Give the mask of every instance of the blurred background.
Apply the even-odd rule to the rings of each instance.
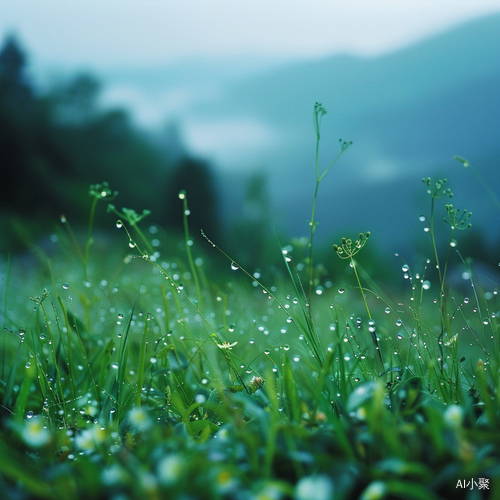
[[[420,215],[429,215],[430,202],[421,177],[446,177],[455,195],[449,202],[473,212],[473,228],[457,236],[464,253],[486,261],[500,261],[500,1],[354,0],[350,2],[233,0],[136,1],[90,0],[83,2],[17,0],[0,4],[0,252],[16,251],[51,232],[63,213],[75,229],[86,225],[90,203],[88,185],[104,181],[120,193],[115,206],[153,211],[146,224],[156,223],[175,236],[182,232],[182,203],[177,193],[187,190],[192,234],[203,232],[248,265],[264,265],[270,253],[279,255],[275,230],[283,243],[307,235],[315,183],[315,137],[312,120],[314,103],[319,100],[329,113],[323,119],[319,168],[323,170],[339,152],[339,139],[353,142],[319,187],[316,241],[328,249],[342,237],[372,231],[372,252],[391,256],[397,251],[409,259],[429,244]],[[96,221],[100,230],[113,229],[116,215],[101,213]],[[469,159],[470,168],[453,159],[456,154]],[[439,222],[447,214],[440,206]]]

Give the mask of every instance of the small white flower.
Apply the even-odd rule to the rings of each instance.
[[[103,470],[101,476],[103,483],[109,486],[116,485],[124,484],[127,478],[127,475],[125,471],[121,466],[115,464],[111,465]]]
[[[183,458],[176,454],[173,454],[163,457],[158,464],[157,471],[158,479],[161,484],[165,486],[169,486],[175,484],[180,478],[183,472],[185,466],[185,462]]]
[[[238,342],[228,343],[230,342],[224,342],[221,344],[217,344],[217,348],[218,347],[221,349],[227,349],[231,350]]]
[[[75,438],[75,443],[77,447],[81,450],[86,451],[90,451],[96,448],[99,444],[103,442],[105,438],[105,431],[98,427],[99,426],[95,426],[88,429],[81,431]]]
[[[151,420],[147,412],[142,408],[133,408],[128,414],[128,421],[136,430],[140,431],[144,431],[150,428],[152,424]]]
[[[333,484],[330,478],[324,475],[319,475],[317,476],[311,476],[303,477],[297,484],[295,491],[294,498],[297,500],[329,500],[333,498],[334,488]]]
[[[456,405],[452,405],[448,407],[444,414],[444,419],[448,426],[454,428],[460,428],[463,421],[463,412],[460,406]]]
[[[50,432],[44,425],[44,420],[40,417],[36,416],[29,420],[22,429],[21,432],[22,437],[27,444],[31,446],[36,448],[41,447],[45,445],[49,442],[50,438]]]

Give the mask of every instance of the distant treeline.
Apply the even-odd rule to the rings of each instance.
[[[216,186],[210,166],[206,161],[193,158],[188,153],[178,151],[178,145],[169,145],[166,131],[164,144],[155,143],[148,135],[135,128],[126,109],[103,109],[97,104],[101,88],[99,81],[92,74],[82,73],[56,82],[43,93],[27,75],[27,58],[18,41],[9,35],[0,49],[0,162],[2,177],[0,184],[0,218],[1,250],[14,249],[23,243],[19,228],[23,227],[36,237],[46,231],[64,214],[74,227],[82,226],[87,222],[90,199],[88,195],[89,184],[107,181],[112,189],[119,191],[116,208],[126,207],[141,212],[144,208],[152,211],[151,221],[173,230],[182,230],[182,203],[177,194],[182,190],[187,190],[190,210],[190,224],[195,234],[202,228],[215,237],[219,230],[218,225]],[[102,226],[110,224],[109,216],[97,220]]]

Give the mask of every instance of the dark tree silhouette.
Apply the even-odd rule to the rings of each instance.
[[[28,82],[25,74],[26,64],[26,58],[25,54],[21,49],[15,37],[9,35],[6,39],[0,53],[0,98],[3,105],[12,109],[17,108],[18,113],[24,106],[31,104],[33,95],[31,87]]]

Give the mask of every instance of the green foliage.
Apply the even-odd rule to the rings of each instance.
[[[463,480],[483,485],[494,499],[500,489],[500,370],[498,284],[485,291],[472,282],[470,298],[448,287],[447,270],[456,242],[451,236],[443,259],[436,243],[436,200],[451,194],[442,181],[424,180],[431,202],[429,232],[431,259],[415,273],[403,259],[403,292],[394,297],[377,287],[357,258],[371,233],[361,233],[356,241],[344,237],[334,251],[352,272],[346,281],[310,289],[312,234],[301,260],[290,245],[282,246],[283,267],[265,279],[257,272],[250,272],[223,251],[225,267],[214,265],[211,255],[218,248],[212,239],[191,239],[187,193],[181,190],[184,236],[176,256],[162,243],[172,237],[153,226],[142,228],[145,212],[107,206],[120,219],[115,223],[123,240],[100,242],[93,232],[93,221],[101,203],[118,195],[105,183],[92,185],[87,243],[79,244],[66,220],[51,259],[39,252],[45,264],[27,281],[24,263],[15,256],[9,260],[3,310],[4,333],[0,344],[0,490],[3,498],[174,498],[419,499],[474,498],[462,485]],[[469,212],[445,206],[450,234],[469,225]],[[317,105],[314,116],[317,136],[324,111]],[[427,274],[435,266],[437,277]]]

